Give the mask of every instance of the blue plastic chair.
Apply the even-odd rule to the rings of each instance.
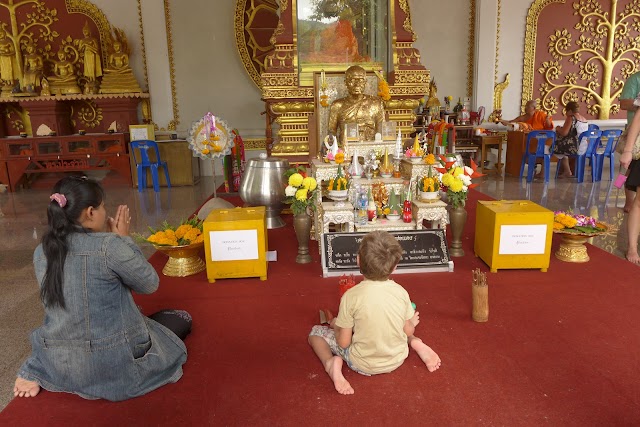
[[[592,181],[595,182],[596,178],[595,155],[597,146],[598,146],[601,134],[600,130],[588,130],[579,135],[578,140],[578,145],[586,138],[588,143],[586,153],[568,155],[569,158],[576,158],[575,171],[578,183],[582,183],[584,180],[584,175],[586,164],[586,160],[589,159],[591,164],[591,169]],[[557,180],[560,168],[558,164],[555,177]]]
[[[160,159],[160,155],[157,143],[155,141],[145,140],[139,140],[137,141],[132,141],[131,143],[132,154],[136,165],[138,180],[138,191],[143,191],[147,185],[146,173],[148,168],[151,172],[153,187],[155,192],[159,192],[159,187],[158,168],[163,167],[167,185],[170,189],[171,186],[167,164],[167,162]],[[148,152],[149,149],[154,149],[156,161],[151,163]],[[135,153],[136,149],[139,151],[141,160],[139,163]]]
[[[528,165],[527,178],[527,182],[532,182],[533,180],[537,159],[543,159],[545,182],[549,182],[549,177],[550,159],[555,147],[556,135],[555,131],[543,130],[539,130],[537,131],[531,131],[527,136],[525,151],[522,158],[520,173],[520,180],[523,177],[525,165]],[[545,153],[546,144],[548,140],[551,140],[548,153]],[[532,145],[535,139],[535,147]]]
[[[609,158],[610,162],[610,180],[613,181],[614,177],[614,160],[615,150],[623,130],[607,130],[602,132],[600,144],[596,149],[595,156],[595,163],[592,162],[592,169],[596,167],[596,175],[597,181],[601,181],[602,177],[604,162],[605,158]]]
[[[595,124],[588,124],[588,129],[586,129],[590,131],[595,130],[600,130],[599,126]]]

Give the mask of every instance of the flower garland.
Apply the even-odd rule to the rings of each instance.
[[[565,232],[580,234],[583,233],[587,234],[603,232],[608,228],[606,224],[598,222],[595,218],[579,214],[575,214],[571,211],[556,211],[554,214],[554,221],[553,226],[554,230],[561,230]]]
[[[184,246],[202,242],[204,241],[203,226],[203,222],[196,217],[181,222],[177,227],[172,226],[165,220],[158,229],[148,227],[152,234],[146,238],[139,234],[134,234],[137,240],[146,243],[150,243],[156,246]]]
[[[378,78],[378,95],[382,100],[387,101],[391,99],[390,89],[388,84],[386,80],[379,70],[374,70],[375,73]]]
[[[193,152],[195,156],[205,159],[213,159],[222,157],[231,153],[231,150],[234,145],[234,136],[231,129],[225,121],[209,112],[203,118],[198,121],[193,123],[188,137],[189,147]]]

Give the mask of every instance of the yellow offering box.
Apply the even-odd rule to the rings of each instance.
[[[204,222],[203,229],[205,236],[206,267],[208,282],[213,283],[216,279],[229,278],[258,277],[262,280],[267,280],[267,233],[265,207],[222,209],[212,210]]]
[[[476,219],[474,249],[475,254],[488,264],[491,272],[495,272],[499,269],[539,269],[543,272],[547,271],[550,261],[554,216],[553,212],[539,205],[528,200],[504,201],[479,201],[476,210]]]

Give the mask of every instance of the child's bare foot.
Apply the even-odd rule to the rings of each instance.
[[[636,265],[640,265],[640,257],[637,251],[628,251],[626,255],[626,259],[632,263]]]
[[[39,393],[40,389],[39,384],[33,381],[29,381],[25,379],[18,377],[15,382],[14,389],[14,397],[35,397]]]
[[[411,346],[416,352],[421,359],[425,364],[430,372],[433,372],[439,368],[441,364],[441,361],[438,355],[428,346],[420,339],[414,337],[411,341]]]
[[[420,321],[419,317],[419,313],[417,310],[414,315],[409,321],[413,326],[414,328],[418,325]]]
[[[345,379],[342,373],[342,369],[343,361],[339,356],[334,356],[328,360],[325,366],[326,371],[334,383],[335,388],[338,393],[345,395],[354,394],[354,390],[351,386],[349,382]]]

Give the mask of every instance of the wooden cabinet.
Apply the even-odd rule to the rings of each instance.
[[[514,176],[519,176],[523,154],[525,149],[526,139],[528,132],[514,131],[509,131],[507,135],[507,143],[505,173]]]
[[[161,160],[166,161],[172,186],[182,186],[193,185],[199,182],[200,176],[200,165],[199,158],[193,156],[192,152],[189,148],[189,143],[185,140],[170,140],[168,141],[159,141],[158,144]],[[140,160],[138,152],[134,153],[129,146],[131,162],[130,160],[131,172],[133,180],[133,186],[137,188],[137,170],[133,159],[135,154],[137,161]],[[164,172],[161,167],[159,170],[159,180],[160,186],[167,186]],[[152,187],[151,173],[147,170],[147,187]],[[156,160],[155,153],[152,149],[148,151],[151,162]]]

